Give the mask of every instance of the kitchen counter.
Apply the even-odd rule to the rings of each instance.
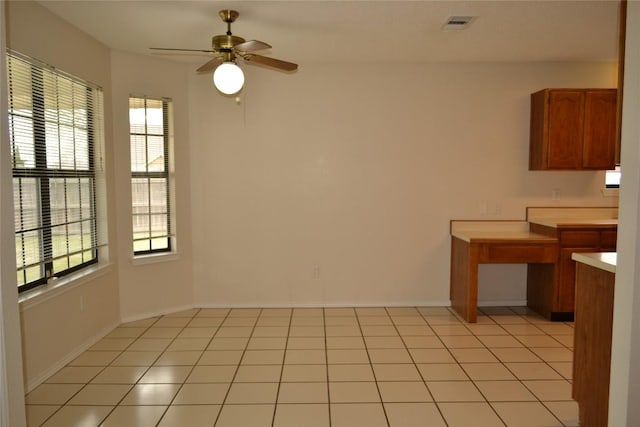
[[[530,289],[539,289],[539,292],[528,295],[528,300],[534,305],[535,309],[549,319],[565,321],[573,320],[575,309],[575,299],[576,265],[571,256],[576,253],[612,252],[616,250],[617,236],[617,223],[618,209],[614,207],[528,207],[527,212],[527,218],[530,224],[530,231],[557,238],[559,246],[559,257],[557,274],[550,280],[542,267],[531,266],[531,275],[539,277],[537,286]]]
[[[522,243],[529,242],[534,242],[557,241],[556,238],[529,231],[529,223],[525,221],[459,221],[455,220],[451,222],[451,235],[466,242],[477,242],[475,243],[512,241],[516,240]]]
[[[573,253],[571,258],[575,261],[603,270],[616,274],[617,252],[599,252],[597,253]]]
[[[535,224],[553,228],[583,228],[587,226],[590,228],[606,228],[617,227],[618,221],[617,219],[598,218],[589,219],[585,218],[547,218],[543,219],[533,219],[529,220],[529,224]]]
[[[505,264],[510,263],[527,263],[527,306],[550,320],[569,321],[574,319],[575,279],[575,264],[571,255],[578,252],[590,253],[616,251],[618,209],[614,207],[528,207],[526,220],[452,220],[450,224],[451,248],[450,296],[453,308],[468,322],[475,322],[477,315],[478,264],[485,263]]]
[[[528,207],[526,216],[529,223],[554,228],[581,228],[587,226],[591,228],[605,227],[617,227],[618,219],[618,207],[561,207],[557,208],[541,207]]]

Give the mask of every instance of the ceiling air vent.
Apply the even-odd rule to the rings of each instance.
[[[470,16],[450,16],[447,20],[443,27],[444,30],[460,30],[468,28],[468,27],[476,17]]]

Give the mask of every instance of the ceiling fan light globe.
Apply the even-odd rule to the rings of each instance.
[[[244,84],[244,75],[240,67],[238,67],[234,62],[224,62],[217,67],[213,75],[214,84],[217,89],[224,94],[229,95],[235,94],[241,90]]]

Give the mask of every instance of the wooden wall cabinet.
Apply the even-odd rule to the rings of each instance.
[[[607,252],[616,250],[617,226],[581,227],[548,227],[537,224],[531,224],[529,229],[533,232],[558,238],[559,254],[558,266],[555,272],[549,272],[545,266],[538,264],[530,265],[528,271],[528,300],[534,304],[536,310],[549,319],[562,321],[573,320],[575,305],[576,262],[571,259],[571,254],[575,252]],[[555,277],[551,278],[552,273]]]
[[[617,89],[544,89],[531,95],[530,148],[529,170],[580,170],[584,169],[599,170],[613,169],[615,165],[616,145]]]

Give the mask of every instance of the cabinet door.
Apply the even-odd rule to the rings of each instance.
[[[601,234],[601,242],[600,251],[616,251],[617,237],[617,229],[615,230],[603,230]]]
[[[549,94],[548,119],[548,168],[553,169],[578,169],[582,168],[584,124],[584,91],[560,90],[552,90]]]
[[[600,247],[601,233],[597,230],[587,230],[574,230],[568,231],[562,230],[560,233],[560,244],[564,247],[577,247],[575,248],[583,247],[596,250]]]
[[[587,91],[585,95],[585,123],[583,153],[583,167],[597,169],[612,169],[615,165],[616,133],[616,99],[617,95],[616,90],[602,90],[600,91]]]
[[[555,311],[562,312],[574,312],[575,308],[575,294],[576,272],[576,262],[571,259],[572,253],[577,252],[596,252],[597,248],[583,248],[562,248],[560,251],[558,288],[556,292],[556,304]]]
[[[574,312],[574,302],[575,298],[574,294],[575,290],[575,264],[570,257],[573,252],[578,252],[579,250],[571,248],[571,249],[564,248],[560,250],[559,271],[559,278],[556,291],[556,302],[554,307],[554,311],[561,312]]]

